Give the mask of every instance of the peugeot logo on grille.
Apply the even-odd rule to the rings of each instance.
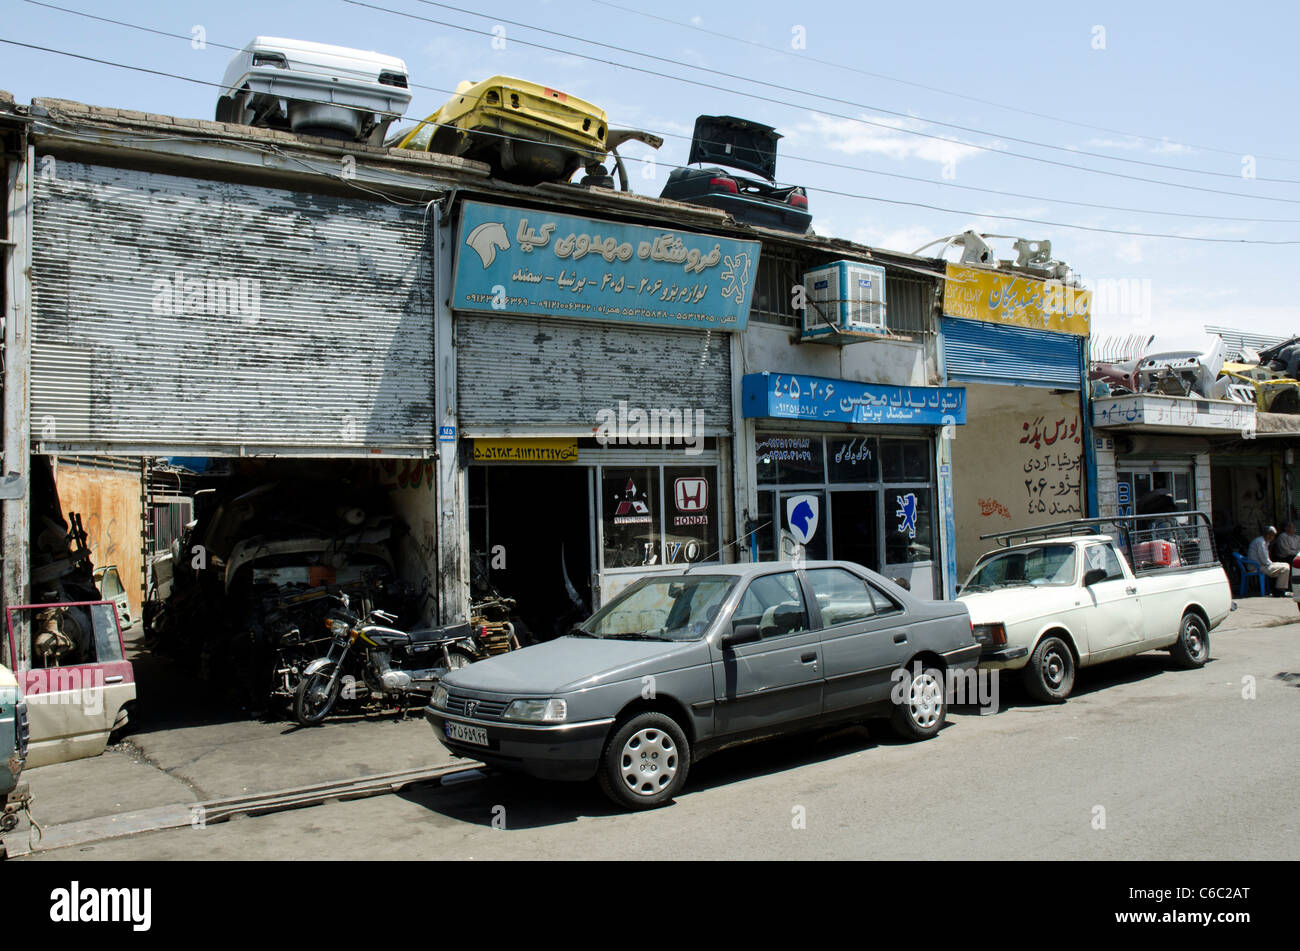
[[[470,700],[466,702],[465,711],[467,716],[473,717],[478,705],[478,700]]]

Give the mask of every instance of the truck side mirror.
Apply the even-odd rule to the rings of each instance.
[[[739,645],[756,642],[762,639],[759,624],[741,624],[734,627],[731,633],[723,636],[720,643],[721,648],[725,650]]]
[[[1102,568],[1095,568],[1087,571],[1083,577],[1082,583],[1084,587],[1089,587],[1093,585],[1106,580],[1108,576],[1106,570]]]

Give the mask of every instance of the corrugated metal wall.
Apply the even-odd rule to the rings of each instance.
[[[456,315],[459,422],[464,434],[487,433],[504,426],[589,436],[598,424],[595,413],[604,408],[616,409],[619,400],[644,408],[703,410],[705,430],[711,433],[731,431],[730,356],[728,333],[643,328],[632,324],[576,322],[559,318],[516,317],[462,313]]]
[[[32,403],[33,439],[98,452],[185,447],[218,455],[286,448],[296,452],[414,451],[433,445],[433,298],[423,208],[58,161],[42,162],[36,177],[34,224]]]
[[[948,378],[953,381],[986,382],[1013,385],[1036,385],[1079,390],[1081,385],[1080,345],[1083,338],[1069,334],[1012,327],[965,319],[944,318],[941,322],[945,365]]]

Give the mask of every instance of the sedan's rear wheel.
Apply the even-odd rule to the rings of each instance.
[[[649,809],[665,804],[684,786],[690,763],[689,744],[683,731],[673,719],[662,713],[648,712],[633,716],[617,728],[606,745],[598,772],[599,782],[604,792],[616,803],[630,809]]]
[[[928,668],[917,672],[903,669],[903,679],[894,685],[894,706],[891,718],[891,727],[902,739],[917,741],[931,738],[939,732],[946,720],[946,701],[943,672],[935,668]]]
[[[1074,658],[1069,646],[1062,638],[1048,635],[1039,642],[1023,672],[1024,684],[1029,693],[1037,700],[1048,703],[1060,703],[1065,701],[1072,691],[1075,675]]]
[[[1189,613],[1183,616],[1180,628],[1179,638],[1171,648],[1170,653],[1176,666],[1186,669],[1201,668],[1209,658],[1209,636],[1204,620],[1195,614]]]

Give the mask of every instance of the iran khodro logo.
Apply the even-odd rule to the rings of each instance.
[[[815,535],[819,524],[819,505],[820,501],[819,496],[806,494],[789,497],[786,501],[786,516],[791,534],[799,544],[807,545]]]

